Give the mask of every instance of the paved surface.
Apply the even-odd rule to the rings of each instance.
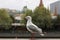
[[[31,40],[29,39],[0,39],[1,40]],[[60,40],[60,39],[34,39],[37,40]]]

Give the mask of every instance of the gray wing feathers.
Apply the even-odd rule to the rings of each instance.
[[[39,28],[32,25],[30,25],[26,28],[31,32],[42,33],[42,29]]]
[[[42,34],[43,33],[41,28],[38,28],[39,33]]]

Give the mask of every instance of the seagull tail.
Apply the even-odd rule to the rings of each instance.
[[[42,36],[44,36],[44,34],[39,34]]]

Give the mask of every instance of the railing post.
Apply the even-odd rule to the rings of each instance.
[[[16,33],[16,40],[18,40],[17,35]]]

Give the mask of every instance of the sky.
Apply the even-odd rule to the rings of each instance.
[[[7,8],[11,9],[22,10],[24,6],[27,6],[28,8],[33,10],[39,5],[40,1],[41,0],[0,0],[0,8]],[[56,1],[59,1],[57,0],[43,0],[44,5],[46,8],[50,6],[50,4]]]

